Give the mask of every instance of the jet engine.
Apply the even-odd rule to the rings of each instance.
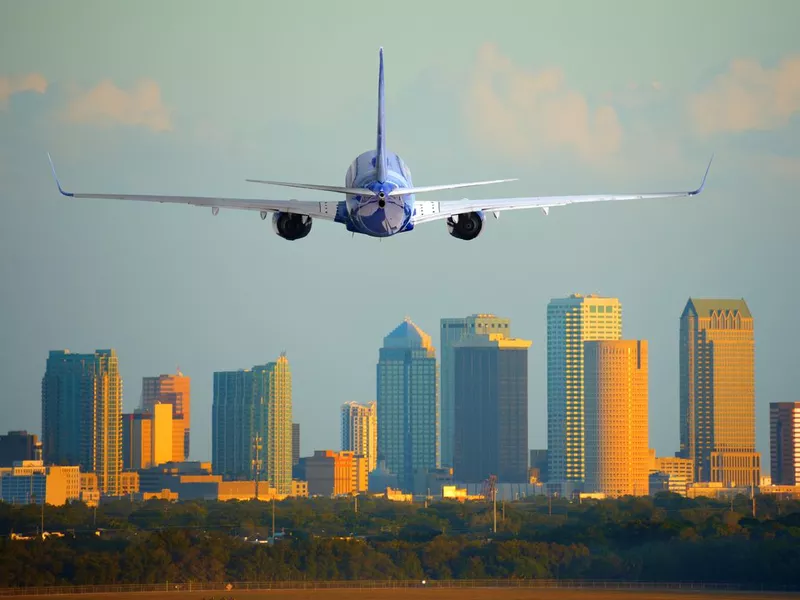
[[[447,225],[449,234],[457,239],[466,240],[472,240],[478,237],[482,231],[484,221],[485,217],[482,211],[457,214],[447,218]]]
[[[312,219],[310,216],[293,213],[277,212],[273,215],[272,225],[276,234],[285,239],[291,241],[297,240],[305,237],[309,234],[312,227]]]

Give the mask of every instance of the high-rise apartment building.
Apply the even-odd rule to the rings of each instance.
[[[398,477],[399,485],[406,490],[413,489],[415,470],[436,469],[439,461],[439,446],[437,436],[439,423],[437,361],[431,338],[407,317],[403,322],[384,338],[384,343],[379,352],[377,374],[378,461],[384,461],[387,470]]]
[[[755,448],[754,321],[745,300],[689,298],[680,320],[680,456],[694,461],[697,482],[717,482],[729,486],[758,486],[760,482],[760,457]]]
[[[292,382],[288,359],[282,354],[277,361],[248,370],[214,373],[214,395],[212,409],[212,461],[214,472],[229,479],[249,480],[255,478],[257,469],[259,479],[269,481],[279,494],[291,494],[292,446]]]
[[[584,353],[584,368],[586,487],[587,491],[606,494],[611,497],[630,495],[648,496],[650,463],[648,440],[648,346],[645,340],[586,341]]]
[[[118,358],[115,349],[98,350],[93,354],[74,354],[67,350],[50,352],[42,385],[43,453],[45,463],[65,465],[80,465],[82,470],[96,473],[99,491],[105,495],[118,496],[121,490],[122,446],[122,382],[119,372]]]
[[[365,404],[350,402],[343,404],[341,408],[341,450],[346,451],[352,451],[355,457],[362,456],[366,461],[367,472],[373,471],[377,465],[377,411],[376,402],[373,401]]]
[[[547,311],[547,348],[548,482],[565,488],[571,486],[580,487],[585,477],[584,353],[584,342],[598,340],[619,340],[622,335],[622,308],[618,299],[587,295],[574,294],[568,297],[550,300]]]
[[[469,335],[454,343],[455,417],[454,480],[465,483],[479,483],[494,475],[502,483],[526,483],[528,479],[528,350],[532,341],[508,338],[502,333]]]
[[[45,464],[68,465],[79,465],[81,458],[81,435],[82,425],[85,420],[83,412],[83,398],[88,394],[90,365],[95,359],[95,354],[78,354],[66,350],[50,352],[47,360],[45,373],[42,380],[42,429],[43,459]]]
[[[286,354],[281,354],[277,361],[268,363],[264,369],[253,369],[256,373],[256,383],[253,388],[258,402],[267,407],[265,446],[265,476],[279,494],[290,494],[292,489],[292,380],[290,367]]]
[[[770,440],[771,470],[772,484],[777,485],[800,485],[800,402],[772,402],[770,406]]]
[[[510,337],[510,320],[506,318],[501,318],[491,314],[475,314],[462,318],[442,318],[440,324],[440,346],[441,354],[440,377],[440,413],[441,417],[440,430],[440,442],[441,466],[454,467],[455,412],[454,344],[467,336],[475,334],[503,334],[506,338]]]

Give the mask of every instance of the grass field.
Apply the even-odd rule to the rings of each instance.
[[[118,600],[122,598],[133,600],[178,600],[187,598],[193,600],[301,600],[403,600],[407,599],[416,600],[708,600],[712,599],[753,600],[780,599],[798,596],[788,593],[712,591],[705,592],[693,591],[618,591],[596,590],[532,589],[463,589],[448,589],[444,588],[414,589],[391,588],[387,589],[284,590],[260,591],[198,592],[166,593],[162,592],[29,596],[24,598],[50,598],[54,600]]]

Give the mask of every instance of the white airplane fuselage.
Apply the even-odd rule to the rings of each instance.
[[[363,153],[354,160],[347,171],[345,178],[345,187],[373,190],[373,195],[348,195],[345,200],[346,218],[346,226],[352,231],[373,237],[386,237],[413,229],[414,194],[389,196],[390,192],[398,188],[412,188],[413,184],[410,171],[405,163],[397,154],[387,151],[386,156],[387,168],[383,183],[378,180],[378,171],[375,165],[377,153],[374,149]]]

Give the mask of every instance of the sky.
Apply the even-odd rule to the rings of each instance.
[[[487,312],[511,318],[512,335],[532,340],[529,356],[529,446],[546,448],[546,308],[549,300],[576,292],[618,297],[623,305],[623,337],[649,340],[650,442],[660,456],[678,450],[678,319],[689,297],[745,298],[755,318],[757,447],[767,457],[769,402],[800,400],[796,384],[800,237],[800,41],[796,34],[800,4],[792,0],[643,3],[634,1],[350,2],[198,2],[0,1],[0,429],[41,430],[41,382],[48,350],[116,348],[124,384],[124,412],[139,406],[142,377],[181,370],[192,379],[192,454],[194,460],[211,460],[212,372],[263,365],[286,351],[293,372],[293,419],[301,424],[301,452],[340,447],[338,416],[342,402],[375,400],[378,351],[384,337],[408,315],[439,344],[438,319]],[[712,152],[715,156],[704,193],[696,198],[555,207],[547,217],[537,210],[504,213],[470,243],[450,237],[441,221],[383,241],[349,234],[341,225],[317,221],[307,239],[287,243],[254,213],[123,201],[68,199],[57,194],[45,153],[52,152],[63,186],[74,191],[198,195],[280,199],[339,200],[328,193],[273,188],[244,182],[247,177],[341,185],[351,160],[375,144],[378,47],[385,47],[387,145],[406,160],[417,186],[514,177],[520,181],[426,197],[432,199],[680,190],[697,188]]]

